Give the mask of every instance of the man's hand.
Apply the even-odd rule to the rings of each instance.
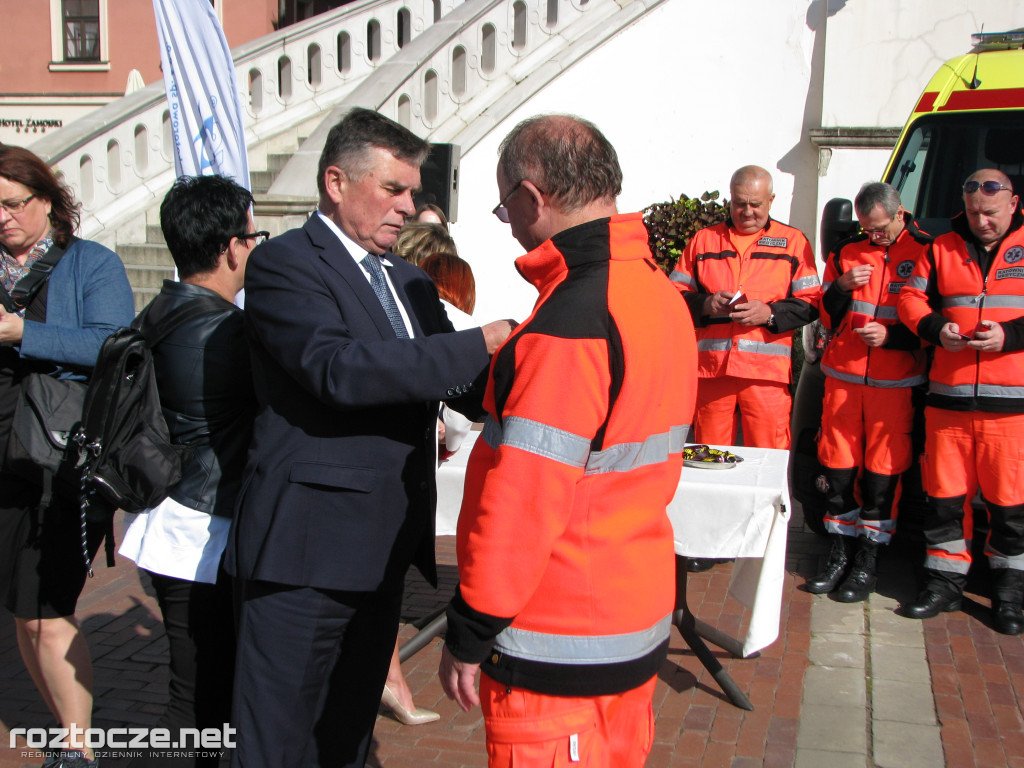
[[[469,712],[472,707],[479,706],[480,702],[476,687],[476,679],[481,665],[466,663],[458,660],[452,655],[447,646],[443,646],[438,675],[445,694],[456,702],[464,711]]]
[[[967,346],[981,351],[994,352],[1002,352],[1005,341],[1005,336],[1004,331],[1000,323],[986,320],[979,322],[979,326],[983,326],[987,330],[976,330],[973,340],[967,342]]]
[[[969,341],[961,336],[959,325],[951,322],[944,325],[940,331],[940,342],[943,348],[955,352],[961,351],[966,348]]]
[[[492,355],[497,349],[507,338],[518,323],[511,319],[492,321],[480,328],[483,332],[488,355]]]
[[[861,264],[854,267],[840,275],[836,282],[842,290],[848,293],[867,284],[874,269],[874,266],[869,264]]]
[[[19,315],[7,312],[1,304],[0,307],[0,343],[16,343],[21,341],[23,337],[24,321]]]
[[[855,333],[859,335],[866,345],[870,347],[881,347],[887,339],[888,333],[888,329],[883,325],[875,321],[869,321],[867,324],[860,328],[853,329]]]
[[[746,302],[734,305],[734,311],[729,314],[730,319],[739,324],[745,326],[765,326],[772,313],[772,311],[769,305],[759,300],[750,300]]]
[[[705,301],[702,313],[705,316],[718,317],[728,316],[732,308],[730,301],[736,293],[727,291],[719,291],[715,293],[708,295]]]

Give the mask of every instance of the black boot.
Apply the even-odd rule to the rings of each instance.
[[[877,557],[880,544],[864,537],[858,537],[858,548],[854,558],[854,563],[847,576],[840,586],[835,598],[838,602],[851,603],[865,601],[874,590],[877,580]]]
[[[951,594],[946,590],[929,583],[913,603],[902,606],[902,614],[908,618],[921,619],[932,618],[943,612],[953,612],[961,610],[962,604],[962,594]]]
[[[1024,601],[1024,572],[1007,568],[1002,568],[992,571],[995,585],[993,600],[993,621],[995,629],[1002,634],[1011,635],[1020,635],[1024,630],[1024,612],[1022,612],[1022,601]]]
[[[805,582],[804,589],[813,594],[828,593],[835,589],[843,578],[850,563],[850,554],[853,538],[839,534],[830,534],[832,541],[832,547],[830,551],[828,560],[822,572]]]

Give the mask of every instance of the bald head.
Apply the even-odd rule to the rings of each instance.
[[[764,228],[768,220],[771,206],[774,199],[772,176],[765,169],[754,165],[747,165],[735,171],[730,182],[730,213],[733,227],[742,234],[753,234]]]
[[[1012,189],[1012,182],[1006,174],[996,169],[980,169],[969,176],[965,183],[963,198],[965,214],[971,231],[980,244],[987,249],[994,247],[1006,235],[1019,204],[1019,199]],[[984,188],[985,182],[994,182],[993,187],[997,185],[1002,188],[992,189],[991,193]],[[970,192],[966,190],[973,186],[972,181],[978,184],[977,188]]]
[[[565,211],[576,211],[595,201],[612,203],[621,191],[622,175],[615,149],[597,127],[589,121],[571,115],[543,115],[528,119],[518,124],[502,142],[500,147],[499,169],[512,184],[528,178]]]

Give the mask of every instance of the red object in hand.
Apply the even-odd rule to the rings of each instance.
[[[863,328],[873,319],[860,313],[851,313],[851,328],[856,330]]]

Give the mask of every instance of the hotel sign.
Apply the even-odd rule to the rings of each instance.
[[[63,123],[63,119],[33,118],[8,118],[0,117],[0,128],[13,129],[18,133],[33,133],[46,132],[47,129],[57,129],[62,127]]]

